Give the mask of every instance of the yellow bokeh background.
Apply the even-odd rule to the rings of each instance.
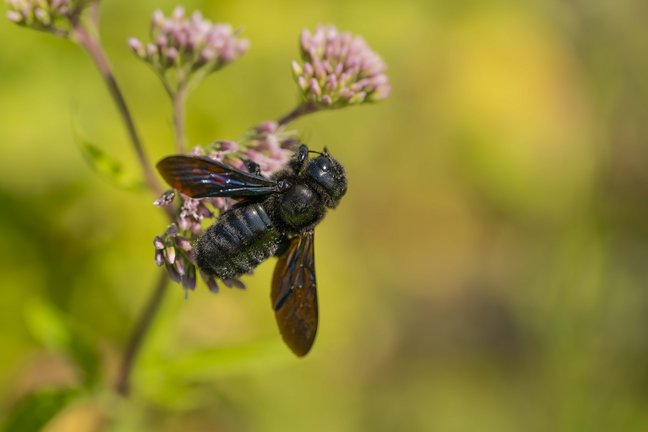
[[[648,8],[644,1],[448,1],[222,1],[184,1],[186,9],[241,28],[252,47],[243,58],[207,79],[188,99],[188,138],[193,145],[240,137],[249,126],[283,115],[295,106],[297,94],[289,63],[298,56],[298,32],[325,22],[362,35],[387,63],[393,92],[385,102],[312,115],[294,123],[300,137],[313,148],[327,147],[347,168],[350,192],[317,229],[316,248],[321,323],[314,351],[297,360],[281,342],[268,300],[273,261],[265,263],[246,281],[247,291],[224,289],[214,296],[202,285],[185,300],[181,288],[170,288],[134,371],[133,397],[122,401],[103,388],[69,406],[47,426],[47,431],[92,430],[97,424],[114,431],[578,431],[642,431],[648,429],[648,122]],[[40,388],[75,385],[79,376],[69,359],[41,345],[28,328],[25,309],[36,300],[58,309],[100,348],[104,386],[110,384],[126,340],[157,276],[151,239],[165,228],[165,219],[151,203],[155,197],[117,189],[90,169],[75,142],[74,126],[137,177],[138,166],[110,97],[92,64],[77,45],[0,20],[0,78],[0,419],[23,395]],[[174,151],[170,106],[156,77],[127,49],[128,36],[147,37],[150,13],[157,7],[168,13],[178,3],[161,0],[154,2],[105,1],[101,8],[102,38],[153,161]]]

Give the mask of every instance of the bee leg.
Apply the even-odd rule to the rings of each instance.
[[[305,166],[308,158],[308,154],[309,150],[305,144],[301,144],[293,156],[290,162],[291,167],[295,173],[300,173]]]
[[[275,256],[280,256],[284,254],[287,251],[290,244],[290,240],[285,236],[283,236],[280,240],[277,250],[275,253]]]
[[[257,176],[263,177],[259,164],[248,159],[243,161],[244,164],[249,173],[250,173]]]

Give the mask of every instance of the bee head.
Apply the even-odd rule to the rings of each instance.
[[[305,173],[306,175],[323,196],[327,207],[332,208],[336,207],[340,200],[345,194],[347,190],[347,182],[344,169],[340,163],[329,154],[325,147],[324,151],[317,157],[309,161]]]

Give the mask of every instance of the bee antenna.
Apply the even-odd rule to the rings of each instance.
[[[320,155],[322,155],[322,153],[314,150],[309,150],[308,153],[312,153]]]

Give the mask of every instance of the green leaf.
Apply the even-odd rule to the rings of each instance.
[[[63,314],[48,303],[41,300],[33,300],[27,304],[25,311],[27,325],[36,339],[46,346],[67,356],[74,362],[82,373],[82,379],[85,387],[92,387],[99,379],[99,356],[95,348],[69,321]]]
[[[146,372],[142,371],[147,376],[156,375],[160,373],[168,379],[183,381],[201,381],[255,371],[262,371],[293,360],[293,357],[280,342],[273,339],[259,341],[244,345],[212,348],[201,350],[171,359],[160,359],[154,362],[150,360],[146,365]]]
[[[266,340],[238,346],[212,348],[194,352],[168,362],[166,366],[166,372],[172,376],[181,377],[186,380],[200,380],[245,373],[255,370],[264,370],[270,367],[292,360],[292,356],[287,353],[284,346],[278,340]]]
[[[156,355],[150,349],[143,357],[133,377],[138,394],[146,400],[153,401],[170,409],[188,409],[205,403],[203,388],[193,385],[219,380],[225,377],[240,375],[264,374],[273,369],[295,361],[294,355],[276,338],[255,341],[244,345],[228,346],[204,349],[170,358]]]
[[[139,192],[145,189],[143,182],[127,173],[121,164],[117,162],[105,153],[98,147],[88,141],[80,141],[79,145],[85,159],[89,164],[93,170],[119,188]]]
[[[129,190],[139,192],[145,190],[145,183],[131,174],[117,161],[106,153],[99,147],[83,136],[80,126],[74,125],[74,131],[75,139],[84,158],[91,168],[98,174],[120,189]]]
[[[3,432],[33,432],[40,431],[47,423],[70,403],[79,392],[75,389],[58,389],[56,390],[42,391],[28,395],[17,403],[6,419],[2,428]]]

